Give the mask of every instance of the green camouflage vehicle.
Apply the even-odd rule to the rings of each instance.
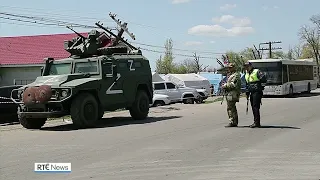
[[[148,59],[142,55],[142,52],[130,44],[121,37],[123,32],[127,32],[126,23],[122,24],[110,14],[111,18],[117,22],[120,28],[118,35],[113,34],[112,32],[98,23],[95,24],[105,32],[94,30],[88,33],[88,37],[84,37],[75,31],[79,36],[71,41],[65,41],[65,50],[71,53],[69,58],[55,60],[52,58],[46,58],[44,67],[42,70],[42,76],[38,77],[34,82],[13,91],[18,91],[18,97],[11,96],[11,99],[19,105],[18,112],[18,117],[21,125],[28,129],[40,129],[45,123],[48,118],[55,118],[70,115],[74,125],[80,128],[94,127],[103,116],[105,111],[114,111],[118,109],[125,108],[130,111],[132,118],[136,120],[141,120],[147,118],[149,111],[149,104],[152,104],[153,93],[152,84],[152,74]],[[133,34],[128,34],[134,39]]]

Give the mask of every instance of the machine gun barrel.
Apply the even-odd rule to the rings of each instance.
[[[77,32],[75,30],[68,26],[66,26],[66,27],[75,33],[80,37],[83,39],[86,39],[84,36]]]
[[[98,23],[95,23],[95,25],[96,25],[100,28],[104,30],[113,36],[117,38],[118,36],[103,26]],[[119,36],[119,40],[120,40],[131,48],[135,50],[136,50],[138,49],[126,41],[122,39],[124,38],[120,37]]]

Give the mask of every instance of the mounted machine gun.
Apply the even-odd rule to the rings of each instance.
[[[134,34],[129,32],[127,27],[127,23],[121,23],[121,21],[115,19],[116,15],[110,13],[109,15],[117,24],[119,26],[118,33],[114,34],[109,28],[105,27],[99,22],[95,23],[95,25],[106,32],[100,32],[96,30],[91,30],[86,37],[72,29],[72,28],[68,26],[66,27],[76,33],[80,37],[73,38],[72,40],[68,40],[64,42],[64,49],[70,53],[71,57],[75,57],[82,58],[103,55],[109,55],[115,53],[129,53],[137,49],[140,54],[142,52],[122,38],[123,33],[126,32],[134,41],[135,39]]]

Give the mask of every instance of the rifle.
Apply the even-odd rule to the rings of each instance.
[[[248,114],[248,110],[249,98],[247,98],[247,102],[246,111],[246,116]]]
[[[223,96],[221,102],[221,106],[223,102],[225,97],[225,90],[222,90]]]
[[[221,106],[225,98],[226,90],[224,89],[221,90],[223,95],[221,102]],[[223,84],[227,82],[229,74],[227,74],[226,78],[225,76],[225,81],[222,81],[221,85],[222,84]]]

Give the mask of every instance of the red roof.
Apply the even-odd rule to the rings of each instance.
[[[45,35],[29,36],[7,37],[0,37],[0,65],[16,65],[35,64],[39,64],[44,63],[43,59],[47,57],[52,57],[56,59],[69,57],[70,53],[64,50],[64,40],[70,40],[78,35],[74,33],[69,34],[61,34]],[[85,36],[87,36],[87,33],[79,33]]]

